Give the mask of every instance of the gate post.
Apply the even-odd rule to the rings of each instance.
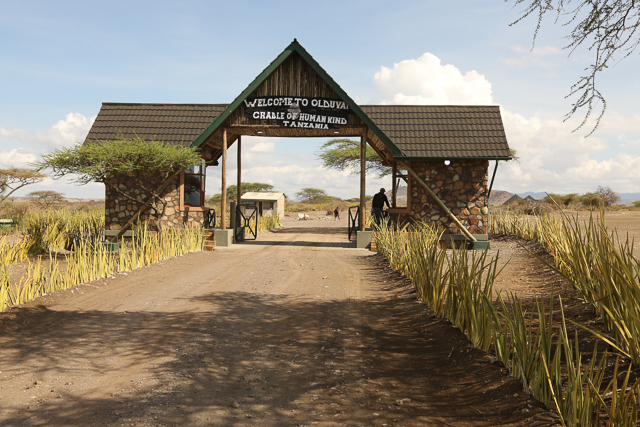
[[[360,199],[359,208],[360,212],[359,221],[359,226],[358,231],[365,231],[365,197],[366,187],[365,183],[366,163],[366,132],[361,135],[360,160]]]
[[[232,232],[234,243],[236,240],[236,230],[237,226],[236,207],[236,202],[231,200],[230,205],[230,228]]]

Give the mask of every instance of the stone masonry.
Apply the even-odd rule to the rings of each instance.
[[[486,234],[488,210],[487,200],[488,178],[488,161],[477,161],[451,161],[450,165],[445,165],[443,161],[417,162],[409,162],[411,167],[443,202],[447,207],[472,234]],[[422,221],[433,224],[439,232],[447,234],[462,234],[458,227],[415,178],[410,174],[411,186],[410,210],[409,214],[402,214],[397,218],[401,222],[417,222]]]
[[[110,178],[109,185],[117,185],[120,190],[138,200],[138,202],[133,201],[114,190],[110,186],[106,186],[105,207],[105,225],[107,230],[120,230],[133,216],[143,204],[142,199],[146,200],[150,194],[141,188],[157,189],[162,183],[162,178]],[[180,198],[179,189],[180,179],[178,175],[166,188],[163,193],[163,202],[157,201],[141,216],[140,223],[146,223],[153,231],[159,227],[173,227],[187,225],[202,225],[204,215],[203,211],[180,211]]]

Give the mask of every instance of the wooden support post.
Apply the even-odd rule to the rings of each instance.
[[[238,136],[237,143],[237,206],[240,206],[241,202],[242,189],[241,176],[241,136]]]
[[[227,192],[226,175],[227,153],[227,131],[225,128],[223,131],[222,162],[222,174],[221,181],[222,179],[221,200],[221,229],[226,231],[226,212]]]
[[[361,162],[360,169],[360,209],[359,222],[359,231],[365,231],[365,203],[366,181],[366,130],[361,137],[361,147],[360,158]]]
[[[397,173],[397,165],[395,161],[393,161],[392,172],[392,201],[391,206],[392,208],[396,208],[397,204],[396,200],[396,196],[397,186],[396,188],[397,182],[397,177],[396,179]]]

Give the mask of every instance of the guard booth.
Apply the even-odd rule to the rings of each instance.
[[[252,204],[256,206],[259,217],[277,216],[280,218],[284,218],[285,206],[285,197],[284,193],[278,192],[249,192],[241,195],[241,204],[246,206]]]
[[[391,219],[399,223],[428,222],[449,240],[461,240],[476,248],[488,247],[487,231],[489,184],[489,161],[510,160],[511,156],[498,106],[358,105],[295,39],[229,104],[152,104],[104,103],[87,137],[87,141],[111,140],[117,136],[151,138],[170,144],[190,145],[199,151],[205,166],[217,164],[221,165],[221,207],[227,204],[227,149],[237,143],[237,205],[241,206],[242,136],[353,138],[360,142],[360,199],[357,232],[359,241],[366,241],[364,215],[366,169],[365,161],[368,144],[392,170],[393,188],[400,182],[407,187],[406,205],[394,204],[389,211]],[[203,223],[205,218],[204,187],[191,184],[205,182],[206,167],[195,170],[176,171],[167,182],[144,183],[162,189],[153,199],[135,201],[138,182],[108,182],[106,190],[106,229],[122,232],[128,220],[137,215],[143,220],[154,220],[162,226],[174,226]],[[224,214],[218,214],[220,229],[215,232],[218,246],[230,245],[234,237]],[[130,198],[124,198],[111,188],[130,194]],[[150,206],[143,216],[138,213]]]

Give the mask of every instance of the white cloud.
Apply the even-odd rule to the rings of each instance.
[[[273,152],[274,150],[275,145],[273,142],[267,141],[261,141],[253,144],[249,147],[249,150],[255,152]]]
[[[525,117],[502,108],[502,115],[508,140],[511,147],[517,150],[521,162],[509,162],[501,164],[494,188],[515,192],[544,191],[563,193],[593,191],[598,185],[609,186],[619,192],[640,192],[640,156],[637,149],[640,145],[640,115],[630,116],[608,110],[597,132],[588,138],[583,137],[587,132],[572,132],[580,123],[575,120],[563,121],[559,118],[551,118],[540,115]],[[386,104],[492,104],[491,83],[474,70],[463,75],[453,64],[442,65],[440,60],[432,54],[427,53],[416,59],[402,61],[390,69],[385,67],[373,77],[380,102]],[[540,57],[560,54],[558,47],[548,46],[535,49],[530,55],[523,55],[524,61],[545,61]],[[512,49],[524,53],[525,49],[517,46]]]
[[[59,121],[46,131],[42,132],[37,132],[21,129],[10,129],[0,128],[0,142],[5,149],[0,152],[0,166],[5,167],[11,166],[24,167],[29,163],[35,161],[41,153],[46,153],[53,149],[73,144],[78,141],[83,141],[96,117],[88,118],[79,113],[68,113],[64,120]]]
[[[31,150],[29,150],[22,148],[16,148],[9,151],[0,151],[0,168],[19,167],[25,167],[29,163],[35,161],[37,158],[36,154]]]
[[[40,132],[36,134],[36,140],[41,143],[55,147],[60,147],[72,145],[79,141],[83,141],[95,120],[95,117],[88,118],[79,113],[68,113],[65,119],[58,122],[45,132]]]
[[[508,162],[500,167],[495,188],[514,192],[541,191],[564,193],[594,191],[599,185],[608,186],[619,192],[640,192],[640,180],[636,171],[640,165],[640,156],[619,151],[600,160],[594,159],[611,148],[622,132],[634,130],[634,119],[617,114],[613,114],[610,121],[605,115],[600,131],[586,139],[583,132],[571,132],[577,127],[578,121],[563,122],[558,119],[545,119],[536,116],[529,118],[502,109],[502,115],[510,147],[516,149],[521,158],[519,162]]]
[[[383,67],[374,75],[373,82],[382,104],[421,104],[425,105],[430,104],[470,105],[493,104],[491,85],[484,76],[473,70],[464,74],[457,68],[450,64],[442,65],[440,59],[431,53],[426,53],[417,59],[405,60],[395,64],[392,68]]]
[[[0,138],[14,138],[23,139],[28,133],[27,131],[20,129],[16,129],[10,130],[0,127]]]
[[[609,133],[622,133],[624,134],[634,132],[640,132],[640,114],[630,116],[619,113],[619,112],[607,110],[598,128],[598,132]]]

